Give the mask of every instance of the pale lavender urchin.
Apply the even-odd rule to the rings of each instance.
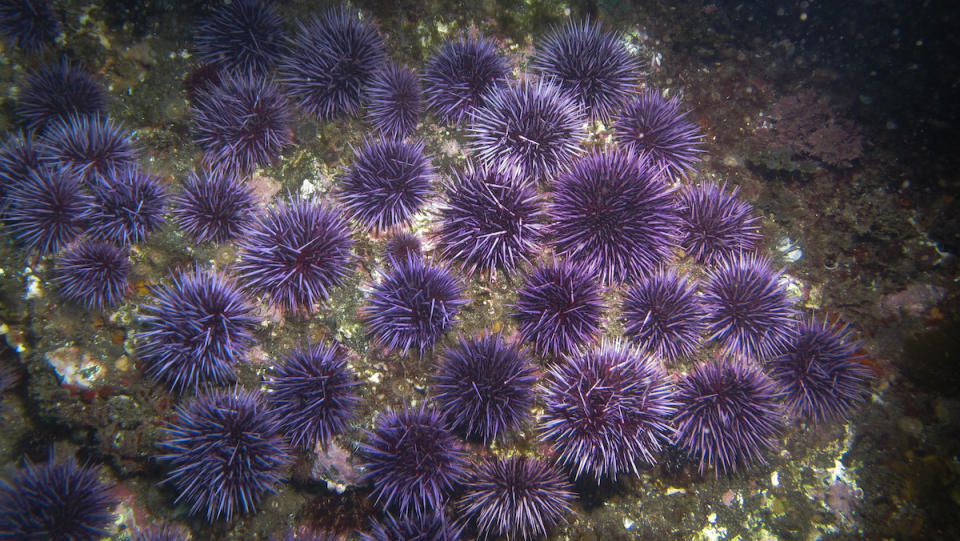
[[[130,264],[126,251],[107,242],[92,240],[83,240],[68,247],[59,257],[54,282],[63,296],[72,301],[82,304],[91,309],[103,310],[118,305],[130,290],[129,278]]]
[[[445,42],[427,61],[423,73],[424,92],[428,106],[442,121],[451,124],[459,124],[470,116],[477,107],[484,105],[486,96],[495,86],[506,83],[510,68],[509,64],[492,41],[484,37],[462,37]]]
[[[655,168],[663,170],[665,175],[670,178],[682,178],[689,174],[700,159],[702,135],[698,127],[686,118],[687,113],[679,110],[680,104],[676,98],[664,99],[657,91],[649,89],[641,92],[639,96],[628,102],[614,121],[614,128],[617,140],[620,145],[651,160]]]
[[[198,242],[210,242],[223,243],[237,239],[253,221],[258,208],[257,197],[240,176],[222,169],[191,171],[184,181],[182,189],[172,199],[172,212],[174,220],[178,227]]]
[[[724,258],[731,258],[741,253],[752,252],[758,245],[762,237],[759,230],[758,219],[753,213],[752,205],[737,198],[739,187],[727,192],[726,184],[720,185],[710,182],[706,182],[693,186],[685,186],[680,192],[679,200],[680,226],[680,245],[686,254],[690,255],[701,264],[712,265]]]
[[[93,238],[111,242],[121,246],[125,246],[145,241],[151,233],[161,226],[164,220],[163,214],[166,201],[166,191],[160,183],[160,179],[148,173],[135,165],[130,165],[96,178],[91,185],[94,203],[90,215],[88,232]]]
[[[273,4],[267,1],[255,0],[236,0],[220,7],[198,24],[194,31],[193,45],[197,55],[202,62],[215,65],[230,72],[266,75],[276,63],[282,54],[286,37],[283,28],[283,19]]]
[[[669,270],[662,270],[652,275],[644,277],[626,291],[623,299],[622,316],[625,335],[644,352],[652,353],[667,361],[673,361],[692,355],[698,348],[705,325],[704,320],[705,314],[693,286],[686,277]]]
[[[367,90],[367,118],[373,127],[387,138],[400,139],[413,133],[418,123],[422,110],[420,81],[413,71],[391,63],[386,68],[379,71],[374,75]]]

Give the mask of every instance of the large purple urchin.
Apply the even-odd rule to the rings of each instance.
[[[639,59],[628,50],[621,32],[604,32],[599,25],[587,19],[580,22],[571,21],[561,27],[555,27],[537,45],[537,51],[531,63],[532,67],[544,76],[553,80],[564,90],[573,95],[593,118],[604,121],[609,119],[635,91],[640,82],[641,71]]]
[[[426,263],[419,257],[409,255],[405,261],[396,261],[393,269],[387,270],[381,280],[373,285],[370,296],[364,308],[364,320],[369,332],[381,346],[405,354],[413,346],[421,352],[433,344],[451,326],[461,306],[468,301],[463,295],[463,286],[455,276],[446,266]]]
[[[195,29],[193,44],[198,57],[205,63],[212,64],[231,72],[264,75],[268,73],[281,56],[286,37],[283,28],[283,20],[272,3],[255,0],[237,0],[215,10],[211,15],[200,22]]]
[[[285,201],[259,215],[240,243],[240,262],[235,266],[244,286],[259,294],[270,296],[273,303],[288,311],[313,312],[317,304],[329,296],[330,289],[341,284],[350,270],[352,242],[349,227],[339,212],[323,205],[316,199]]]
[[[480,539],[505,538],[509,540],[520,539],[526,540],[541,538],[567,514],[572,511],[572,503],[575,498],[573,488],[562,473],[550,464],[525,456],[514,456],[507,458],[484,459],[465,478],[465,493],[456,506],[463,520],[475,520]]]
[[[106,242],[91,240],[83,240],[67,248],[59,257],[56,276],[53,280],[64,297],[93,309],[102,310],[119,304],[131,289],[128,280],[130,264],[126,251]]]
[[[713,269],[708,270],[706,281],[701,286],[701,301],[706,311],[707,332],[711,334],[709,340],[717,341],[726,353],[738,355],[760,361],[768,359],[785,351],[796,332],[795,311],[785,289],[780,283],[781,272],[772,271],[768,258],[755,254],[742,254],[736,257],[721,259]]]
[[[521,339],[533,343],[537,354],[555,357],[570,352],[580,346],[593,342],[600,329],[600,319],[604,309],[599,287],[589,270],[580,265],[556,261],[536,267],[526,279],[518,292],[513,315],[518,325],[518,334]]]
[[[258,207],[257,198],[253,191],[244,183],[242,177],[222,169],[214,169],[189,173],[183,183],[182,190],[172,197],[174,221],[179,228],[199,242],[210,242],[223,243],[237,239],[252,223]]]
[[[164,482],[173,485],[179,492],[175,502],[183,501],[190,505],[190,514],[203,513],[209,523],[221,518],[230,521],[235,513],[254,513],[263,493],[272,492],[290,461],[289,451],[277,423],[256,392],[236,388],[232,390],[215,390],[204,392],[176,408],[175,419],[163,429],[167,436],[157,445],[166,453],[157,457],[172,468]]]
[[[21,540],[50,540],[95,541],[110,535],[110,528],[115,517],[112,509],[120,502],[109,493],[113,487],[99,480],[99,467],[77,465],[72,457],[61,463],[54,463],[52,456],[46,464],[36,465],[28,459],[24,460],[23,469],[15,473],[9,481],[0,480],[0,539]]]
[[[42,131],[51,123],[59,119],[66,119],[73,115],[82,116],[105,114],[107,95],[100,83],[89,73],[64,61],[57,64],[47,66],[31,74],[21,87],[16,104],[16,113],[18,118],[28,129]]]
[[[416,74],[410,70],[391,63],[374,75],[366,92],[367,102],[367,118],[373,127],[386,137],[400,139],[411,134],[415,130],[422,110],[420,82]]]
[[[523,351],[504,342],[499,334],[491,335],[485,333],[477,337],[469,339],[460,338],[458,344],[448,349],[441,355],[433,386],[434,400],[454,428],[464,431],[468,437],[480,437],[484,443],[499,439],[508,432],[519,429],[530,416],[537,373]]]
[[[460,539],[462,527],[450,523],[441,512],[424,515],[408,515],[397,518],[387,513],[383,522],[371,520],[369,532],[360,534],[360,540],[366,541],[456,541]]]
[[[846,326],[819,322],[813,317],[800,323],[798,331],[784,353],[766,362],[769,375],[783,392],[788,412],[793,416],[818,423],[843,419],[864,399],[868,391],[866,385],[872,378],[872,373],[861,361],[863,356],[858,353],[859,344],[851,339]]]
[[[709,466],[715,469],[715,475],[730,473],[756,462],[764,462],[763,451],[775,448],[774,438],[779,432],[784,417],[779,401],[781,396],[773,381],[751,362],[722,358],[697,365],[692,371],[681,378],[677,385],[678,390],[674,396],[679,405],[674,421],[675,431],[672,440],[699,461],[698,469],[701,475]]]
[[[423,206],[430,193],[434,170],[429,156],[424,151],[424,143],[388,139],[377,141],[366,139],[360,148],[356,149],[354,163],[340,181],[339,199],[343,201],[346,212],[368,229],[383,230],[405,222]]]
[[[574,156],[580,153],[585,135],[582,110],[571,97],[554,84],[540,80],[532,83],[527,81],[494,87],[486,96],[484,105],[475,110],[470,125],[470,149],[479,160],[500,170],[513,170],[524,179],[545,180],[566,167]]]
[[[306,24],[300,22],[298,34],[291,42],[289,52],[280,63],[280,79],[292,99],[301,110],[321,120],[329,120],[342,115],[356,115],[359,110],[364,92],[376,73],[382,66],[385,56],[382,39],[375,28],[355,11],[344,7],[327,9],[320,17],[315,16]]]
[[[132,141],[131,133],[121,125],[104,116],[99,115],[81,116],[73,115],[51,123],[38,143],[38,147],[41,161],[48,166],[68,168],[83,179],[85,183],[92,184],[98,176],[109,175],[112,170],[135,165],[136,149]]]
[[[475,167],[469,162],[465,169],[454,169],[444,202],[439,211],[440,219],[437,231],[438,245],[444,257],[458,261],[469,274],[479,269],[483,272],[493,273],[499,270],[510,274],[539,248],[542,237],[542,200],[532,185],[523,181],[510,172],[484,166]]]
[[[15,239],[29,249],[44,254],[56,252],[84,231],[92,205],[92,198],[83,190],[81,181],[74,175],[64,170],[41,167],[29,170],[21,182],[9,188],[6,199],[7,208],[4,213],[7,223],[7,228]]]
[[[145,241],[150,234],[162,225],[164,220],[163,212],[166,201],[166,192],[158,178],[146,172],[136,165],[130,165],[96,178],[92,185],[94,204],[90,214],[88,233],[94,238],[111,242],[123,246],[130,245]]]
[[[654,456],[668,439],[670,431],[669,422],[677,408],[672,398],[675,390],[668,376],[655,359],[617,343],[606,343],[570,356],[551,368],[543,385],[544,412],[539,429],[542,437],[556,452],[556,462],[572,470],[575,478],[587,473],[598,482],[606,476],[615,480],[619,473],[629,471],[636,473],[640,463],[655,464]]]
[[[440,512],[447,496],[460,480],[465,465],[463,452],[457,439],[450,431],[440,412],[421,406],[418,411],[405,408],[399,411],[387,410],[380,416],[373,431],[367,431],[366,441],[356,450],[366,469],[364,479],[373,482],[375,501],[385,509],[395,506],[401,515],[424,516]]]
[[[293,446],[311,451],[317,442],[324,448],[331,439],[347,428],[354,415],[353,410],[360,401],[355,389],[358,384],[347,362],[347,357],[338,345],[310,345],[293,350],[274,370],[268,386],[267,400],[279,422],[281,430],[291,441]]]
[[[472,113],[475,108],[484,104],[486,95],[497,85],[505,83],[510,70],[509,62],[499,53],[495,43],[484,37],[461,37],[446,42],[427,60],[423,73],[424,91],[429,108],[443,121],[452,124],[459,124]]]
[[[672,361],[691,355],[697,350],[705,325],[704,320],[705,314],[692,286],[685,277],[668,270],[662,270],[653,275],[642,278],[624,294],[622,316],[625,335],[644,352],[652,353],[665,360]]]
[[[657,169],[663,170],[665,175],[671,178],[686,177],[699,159],[702,135],[696,125],[688,121],[686,117],[687,113],[679,111],[679,100],[675,98],[665,99],[658,92],[648,89],[626,104],[623,110],[614,121],[614,127],[618,144],[638,154],[649,158]]]
[[[52,10],[50,0],[0,0],[0,33],[10,45],[17,46],[26,51],[34,52],[53,42],[59,33],[59,23]]]
[[[672,256],[677,237],[679,222],[673,190],[644,159],[619,149],[591,153],[575,162],[569,171],[561,175],[553,191],[553,201],[549,208],[553,221],[551,231],[558,254],[594,268],[605,284],[622,283],[656,271]]]
[[[752,206],[748,203],[737,198],[738,186],[728,193],[726,184],[718,185],[709,181],[695,186],[685,186],[680,192],[679,203],[680,223],[680,245],[684,251],[701,264],[713,265],[722,258],[730,258],[740,253],[753,251],[762,238]]]
[[[141,320],[144,330],[139,336],[138,355],[148,375],[180,393],[188,389],[196,390],[205,384],[224,384],[234,380],[234,365],[254,342],[253,330],[258,322],[251,303],[229,278],[213,270],[194,268],[172,276],[172,285],[160,285],[152,288],[154,297],[152,304],[141,306]]]
[[[292,116],[288,103],[275,84],[267,79],[249,74],[222,75],[219,84],[198,95],[192,108],[192,115],[196,140],[204,149],[204,160],[210,168],[224,167],[241,174],[248,173],[275,160],[283,149],[292,143],[293,135],[290,126]]]

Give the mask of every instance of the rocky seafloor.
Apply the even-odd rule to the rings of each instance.
[[[958,538],[955,514],[960,510],[958,324],[957,168],[946,153],[954,105],[950,105],[949,11],[864,1],[835,12],[813,3],[756,9],[732,2],[649,3],[431,2],[353,3],[380,28],[390,58],[418,69],[440,42],[461,32],[480,32],[494,39],[520,74],[534,51],[535,41],[553,25],[588,15],[621,32],[645,66],[644,84],[676,95],[704,135],[702,159],[690,179],[727,182],[754,206],[763,235],[762,248],[784,272],[799,308],[850,324],[873,376],[867,399],[846,421],[813,425],[789,421],[765,461],[729,475],[698,474],[696,464],[665,452],[660,463],[609,483],[576,482],[573,512],[550,532],[550,539],[667,539]],[[161,483],[168,469],[155,458],[164,427],[180,398],[141,372],[136,353],[139,308],[171,270],[197,262],[227,269],[237,254],[231,245],[195,244],[169,221],[131,251],[133,291],[119,308],[99,312],[66,303],[49,282],[56,257],[31,254],[5,235],[0,243],[0,323],[3,333],[0,365],[19,377],[1,397],[0,461],[9,475],[26,456],[40,463],[52,452],[98,464],[120,500],[111,538],[126,539],[138,528],[166,521],[190,530],[193,539],[266,539],[290,527],[320,530],[351,538],[381,515],[349,454],[385,408],[428,400],[435,353],[398,355],[377,346],[367,335],[359,310],[384,261],[385,236],[354,229],[355,268],[314,315],[285,314],[262,301],[255,346],[238,366],[237,382],[248,389],[260,389],[276,359],[302,341],[337,340],[349,348],[351,365],[365,387],[355,420],[323,457],[299,452],[284,482],[258,504],[258,512],[211,524],[174,504],[175,490]],[[27,72],[66,56],[93,71],[109,90],[108,114],[133,130],[142,161],[174,192],[202,153],[193,136],[186,78],[200,69],[191,51],[192,22],[210,13],[204,3],[145,2],[136,8],[106,0],[95,3],[53,1],[62,32],[53,45],[29,54],[8,44],[0,56],[0,78],[7,89],[0,103],[0,131],[15,131],[17,91]],[[294,144],[250,180],[265,201],[291,194],[329,194],[369,127],[362,118],[321,122],[301,116],[293,122]],[[470,277],[465,293],[471,299],[445,340],[490,329],[510,335],[516,326],[509,316],[520,276]],[[440,173],[464,163],[465,133],[424,115],[417,130]],[[520,452],[544,455],[531,425],[499,446]],[[287,26],[324,8],[309,2],[279,2]],[[411,221],[429,243],[431,214],[425,211]],[[614,323],[606,334],[615,339],[623,329]]]

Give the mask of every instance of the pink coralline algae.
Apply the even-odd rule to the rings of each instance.
[[[818,98],[812,90],[804,90],[795,95],[781,97],[774,105],[770,116],[772,121],[771,146],[776,149],[789,148],[796,154],[802,155],[832,166],[842,168],[851,167],[863,150],[863,140],[860,127],[855,123],[837,114],[827,98]]]

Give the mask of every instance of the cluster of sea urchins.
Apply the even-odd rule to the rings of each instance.
[[[263,496],[281,485],[293,454],[326,449],[355,425],[358,404],[377,395],[363,392],[352,365],[358,357],[341,344],[300,345],[275,363],[263,393],[237,385],[237,370],[261,336],[258,303],[270,303],[283,315],[303,318],[321,308],[356,272],[355,237],[388,237],[382,267],[366,285],[360,316],[378,357],[438,359],[427,400],[382,410],[355,450],[382,516],[367,538],[475,535],[527,539],[546,535],[573,507],[572,479],[611,480],[655,466],[663,446],[678,446],[703,472],[728,473],[761,461],[775,445],[786,414],[813,422],[843,419],[864,398],[868,377],[846,328],[800,317],[770,260],[757,252],[762,237],[752,207],[724,185],[689,180],[701,151],[701,136],[675,99],[642,85],[641,63],[620,35],[589,19],[554,28],[537,46],[529,74],[514,80],[509,59],[485,36],[458,37],[438,46],[418,73],[386,61],[383,37],[371,20],[344,6],[315,15],[283,45],[283,17],[275,6],[255,0],[241,0],[216,10],[196,27],[194,50],[214,75],[191,93],[194,137],[204,152],[171,201],[172,222],[195,242],[237,244],[236,262],[224,269],[195,265],[154,286],[139,310],[138,361],[143,373],[182,397],[159,445],[179,502],[211,522],[254,511]],[[63,61],[34,71],[21,86],[15,110],[26,131],[9,134],[0,149],[0,209],[10,237],[30,253],[59,254],[55,281],[64,297],[94,310],[109,310],[128,296],[129,247],[143,243],[163,222],[167,189],[139,166],[132,134],[106,116],[107,94],[91,74]],[[327,199],[291,195],[265,206],[246,179],[294,143],[291,125],[298,114],[323,122],[363,113],[373,129]],[[66,488],[90,492],[76,538],[102,533],[108,500],[87,470],[71,465],[40,468],[29,463],[13,482],[0,484],[0,521],[19,531],[53,532],[42,513]],[[515,301],[505,304],[516,331],[452,336],[463,310],[477,311],[466,294],[475,273],[481,283],[504,280],[516,286]],[[439,122],[466,125],[468,161],[438,171],[415,132],[424,108]],[[551,458],[510,453],[538,405],[543,410],[532,432]],[[615,139],[586,152],[582,145],[594,121],[613,121]],[[52,25],[39,19],[33,34],[1,30],[26,49],[47,39]],[[409,228],[436,202],[429,250]],[[624,337],[608,336],[610,302],[618,302]],[[19,493],[18,482],[40,486],[27,497]]]

